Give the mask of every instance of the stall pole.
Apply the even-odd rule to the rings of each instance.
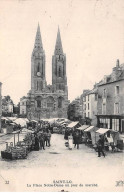
[[[18,143],[19,141],[19,132],[18,134]]]
[[[15,145],[15,133],[14,135],[14,147]]]

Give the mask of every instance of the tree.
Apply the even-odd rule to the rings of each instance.
[[[13,104],[13,101],[9,95],[5,96],[4,97],[2,100],[7,103],[10,102]]]

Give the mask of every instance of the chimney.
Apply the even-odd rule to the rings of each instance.
[[[117,69],[119,66],[119,59],[117,59],[116,64]]]

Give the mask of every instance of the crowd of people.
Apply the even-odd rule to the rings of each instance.
[[[45,147],[50,147],[51,143],[50,145],[51,137],[51,132],[49,128],[48,127],[46,128],[41,127],[37,126],[35,130],[35,148],[33,148],[37,151],[41,149],[41,150],[45,150]]]
[[[82,142],[82,133],[83,135],[82,131],[77,130],[71,131],[73,130],[68,131],[70,130],[66,130],[65,133],[64,139],[69,141],[66,143],[69,143],[64,145],[68,146],[69,149],[72,150],[72,148],[76,148],[79,149],[79,146]],[[104,135],[99,135],[99,138],[97,142],[96,143],[96,147],[95,149],[97,153],[98,151],[98,157],[101,157],[103,155],[105,158],[105,151],[108,151],[109,149],[107,144],[108,142],[107,137]],[[87,135],[86,138],[86,143],[84,144],[88,145],[86,144],[87,142]]]
[[[53,133],[51,128],[49,124],[45,125],[44,124],[40,124],[36,126],[35,131],[35,150],[37,150],[37,151],[41,149],[41,150],[45,150],[45,147],[50,147],[51,143],[50,145],[51,137],[51,133]],[[82,138],[83,132],[75,129],[74,131],[72,130],[65,129],[64,138],[64,139],[68,141],[68,148],[70,149],[75,148],[79,149],[79,146],[82,142]],[[100,135],[98,140],[96,144],[96,150],[98,153],[98,157],[101,157],[102,154],[105,158],[105,143],[108,142],[107,138],[105,136],[101,135]]]
[[[71,131],[67,130],[65,132],[64,139],[67,140],[68,140],[69,145],[69,149],[72,149],[73,144],[75,146],[73,147],[79,149],[79,144],[81,143],[82,133],[81,131],[77,130],[74,131],[70,130]]]

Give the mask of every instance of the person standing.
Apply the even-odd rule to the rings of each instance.
[[[47,147],[48,140],[47,135],[46,129],[44,132],[44,142]]]
[[[78,150],[79,149],[80,137],[80,135],[78,131],[77,131],[75,135],[75,147],[76,145]]]
[[[74,149],[76,146],[76,133],[75,130],[72,134],[73,138]]]
[[[98,153],[98,157],[101,157],[101,152],[105,158],[105,154],[103,150],[104,150],[104,140],[100,134],[99,139],[97,143]]]
[[[51,134],[50,130],[49,129],[47,135],[48,147],[50,147]]]
[[[35,151],[39,151],[39,139],[36,133],[35,138]]]
[[[69,146],[68,146],[70,150],[72,150],[73,142],[73,138],[72,134],[68,136],[68,140]]]
[[[44,136],[42,131],[41,130],[39,138],[40,146],[41,149],[45,150],[45,146],[43,145],[45,145],[44,142]]]

